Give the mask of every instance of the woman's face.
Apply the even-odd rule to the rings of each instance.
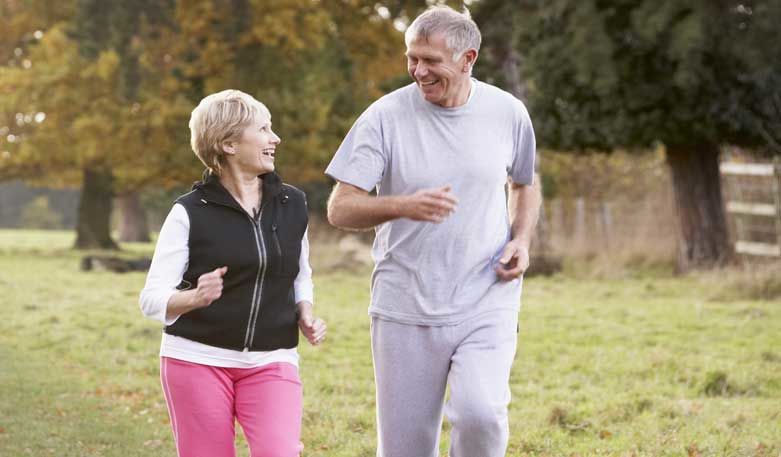
[[[244,129],[238,142],[233,143],[233,161],[238,164],[241,170],[258,175],[274,171],[274,162],[276,146],[282,141],[272,130],[270,118],[260,115],[249,126]]]

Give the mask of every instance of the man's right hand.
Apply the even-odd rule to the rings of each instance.
[[[409,195],[371,196],[368,191],[348,183],[337,182],[328,203],[328,221],[333,225],[340,228],[358,230],[369,229],[383,223],[400,218],[407,218],[412,220],[438,223],[442,221],[455,210],[458,201],[449,186],[434,188],[423,189]]]
[[[223,277],[228,269],[227,265],[200,276],[193,300],[193,304],[194,308],[202,308],[208,306],[221,296],[223,288]]]
[[[401,216],[417,221],[441,223],[456,209],[458,201],[451,190],[451,186],[446,186],[439,188],[432,188],[419,190],[413,194],[404,197],[400,203],[400,212]]]

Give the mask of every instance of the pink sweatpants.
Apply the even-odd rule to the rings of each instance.
[[[222,368],[188,362],[166,357],[161,357],[161,379],[179,457],[235,457],[235,419],[240,423],[249,444],[251,457],[298,457],[303,448],[300,439],[302,412],[302,388],[296,367],[288,363],[274,363],[256,368]]]

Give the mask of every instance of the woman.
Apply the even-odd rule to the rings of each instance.
[[[249,95],[232,89],[205,97],[190,115],[191,148],[206,167],[203,182],[196,183],[192,191],[178,198],[162,227],[140,302],[144,314],[165,324],[160,353],[161,378],[179,457],[219,457],[235,455],[234,418],[240,423],[249,444],[251,456],[299,456],[301,449],[302,390],[297,367],[298,328],[312,345],[321,344],[327,332],[323,320],[313,318],[311,269],[308,262],[307,217],[305,197],[301,191],[283,183],[274,171],[275,150],[281,140],[272,130],[269,109]]]

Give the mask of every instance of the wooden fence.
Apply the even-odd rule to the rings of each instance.
[[[610,256],[620,254],[630,255],[635,254],[650,258],[674,258],[676,233],[671,189],[660,189],[647,195],[639,201],[626,199],[615,196],[611,199],[578,197],[565,199],[557,198],[545,202],[543,219],[537,227],[537,237],[533,245],[536,255],[549,253],[567,257],[579,257],[605,254]]]
[[[771,163],[749,163],[723,162],[720,166],[725,204],[730,226],[730,230],[735,252],[742,255],[768,257],[781,257],[781,162],[777,161]]]

